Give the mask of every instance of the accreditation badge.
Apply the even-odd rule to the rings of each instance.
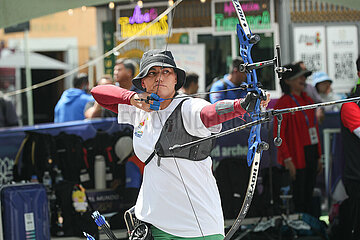
[[[318,136],[317,132],[316,127],[313,127],[309,128],[309,133],[311,145],[318,144]]]

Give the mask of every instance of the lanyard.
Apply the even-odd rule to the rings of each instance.
[[[307,126],[308,126],[309,129],[310,127],[309,120],[308,116],[305,111],[301,110],[301,111],[303,114],[305,118]],[[301,106],[300,105],[296,98],[291,94],[289,94],[290,96],[297,105],[297,106]],[[314,116],[314,126],[316,126],[316,116]],[[311,104],[311,102],[308,103]]]

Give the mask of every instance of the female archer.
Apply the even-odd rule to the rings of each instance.
[[[221,131],[221,123],[254,110],[259,95],[251,92],[243,99],[218,101],[214,105],[202,99],[189,97],[185,98],[177,98],[176,92],[185,83],[185,71],[177,67],[171,52],[163,50],[151,50],[143,54],[140,64],[140,72],[132,81],[135,86],[145,92],[140,94],[111,85],[96,86],[91,92],[98,103],[104,107],[118,113],[118,122],[131,124],[134,128],[133,143],[134,151],[138,158],[146,164],[144,171],[142,184],[135,207],[135,214],[138,219],[149,224],[154,239],[186,239],[199,238],[209,240],[219,240],[224,238],[224,223],[219,194],[215,179],[212,173],[212,161],[209,155],[213,145],[212,139],[179,151],[168,150],[173,145],[189,142]],[[260,103],[266,107],[269,101],[269,99]],[[150,110],[157,106],[159,110]]]

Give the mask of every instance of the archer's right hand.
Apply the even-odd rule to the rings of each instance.
[[[147,112],[151,112],[154,111],[150,109],[150,104],[152,104],[152,101],[145,101],[149,95],[151,94],[143,92],[145,93],[135,94],[133,95],[130,100],[131,105],[136,107]]]

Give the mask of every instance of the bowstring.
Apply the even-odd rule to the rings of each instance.
[[[205,240],[205,237],[199,221],[199,219],[197,215],[192,201],[187,187],[185,183],[184,179],[179,166],[176,159],[173,151],[171,151],[174,162],[184,188],[185,192],[189,202],[196,221],[202,237]],[[173,21],[175,13],[176,7],[175,7],[172,12],[171,22],[171,26],[169,30],[165,47],[165,51],[167,51],[170,37],[172,28],[173,28]],[[164,67],[164,61],[163,59],[162,65],[160,71],[157,87],[155,95],[156,94],[157,96],[159,88],[161,79],[162,71]],[[162,121],[158,111],[156,111],[159,120],[161,125],[162,125],[162,129],[164,127],[164,123]],[[167,142],[170,142],[168,137],[169,136],[165,135]],[[180,2],[183,0],[179,0]]]

